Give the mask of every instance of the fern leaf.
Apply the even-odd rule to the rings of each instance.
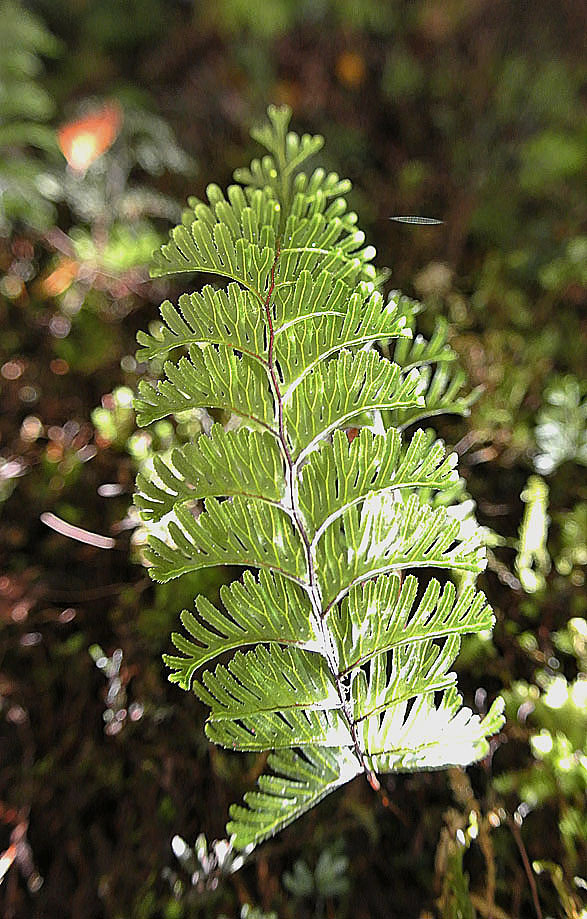
[[[429,341],[423,335],[414,335],[415,322],[413,316],[406,316],[406,325],[412,334],[404,339],[395,343],[389,350],[388,357],[400,365],[405,372],[415,367],[421,367],[431,364],[451,362],[456,361],[456,354],[448,343],[448,323],[441,317],[436,322],[432,336]],[[410,311],[410,302],[406,302],[399,292],[393,292],[390,297],[391,302],[397,301]]]
[[[230,809],[230,820],[227,826],[227,832],[232,835],[235,847],[241,850],[250,850],[261,842],[280,831],[321,801],[324,797],[359,774],[361,770],[355,756],[345,747],[332,749],[307,746],[301,751],[285,750],[269,755],[268,764],[274,774],[263,774],[258,781],[259,791],[245,793],[244,799],[246,806],[232,805]]]
[[[344,342],[347,349],[363,347],[378,340],[412,334],[405,324],[405,317],[399,314],[392,303],[385,304],[379,293],[371,291],[368,285],[360,284],[356,293],[349,295],[342,282],[332,285],[332,277],[323,271],[320,280],[327,274],[329,298],[323,303],[318,295],[314,298],[314,289],[308,290],[304,282],[310,273],[305,271],[296,284],[293,299],[303,303],[313,302],[315,312],[302,314],[276,330],[276,340],[275,353],[279,366],[284,389],[283,397],[286,402],[295,388],[321,361],[340,351],[340,341]],[[344,310],[336,310],[336,304],[342,294]],[[287,312],[290,316],[296,312],[291,309]]]
[[[266,375],[256,362],[237,356],[232,349],[222,346],[218,348],[192,346],[189,351],[189,359],[183,356],[177,364],[167,361],[164,366],[166,379],[160,381],[156,387],[143,380],[139,385],[139,398],[135,403],[138,425],[145,425],[171,414],[175,414],[200,407],[213,407],[226,410],[269,430],[273,430],[274,414],[273,403],[267,383]]]
[[[220,589],[225,611],[218,610],[204,596],[196,598],[197,617],[187,610],[182,613],[181,620],[188,637],[182,633],[172,633],[172,640],[182,656],[165,655],[164,660],[173,672],[169,678],[186,689],[190,688],[194,673],[207,662],[230,650],[263,642],[316,650],[319,644],[309,599],[302,589],[278,573],[262,569],[257,580],[247,570],[242,579]]]
[[[299,500],[309,536],[314,541],[320,537],[324,529],[351,507],[378,493],[402,489],[425,487],[432,489],[442,489],[457,481],[456,455],[447,456],[440,440],[431,445],[424,431],[417,431],[406,449],[402,449],[401,435],[392,428],[381,436],[363,428],[350,444],[347,435],[339,431],[334,432],[331,444],[326,444],[311,454],[301,473]]]
[[[420,372],[420,377],[423,395],[423,404],[419,406],[403,408],[389,416],[392,424],[396,425],[402,430],[424,419],[444,414],[455,414],[463,416],[469,415],[471,406],[479,396],[481,390],[475,390],[469,393],[462,393],[465,381],[465,373],[459,368],[454,368],[445,364],[440,364],[434,369],[425,366]]]
[[[237,281],[261,299],[261,292],[265,289],[275,257],[275,224],[279,221],[280,204],[265,192],[256,191],[249,206],[241,189],[236,186],[231,187],[228,202],[214,184],[207,189],[210,206],[198,202],[185,218],[187,224],[182,224],[171,231],[169,240],[153,258],[152,277],[159,277],[177,273],[199,271],[218,275]]]
[[[200,568],[221,565],[253,566],[278,571],[293,580],[303,584],[306,573],[304,548],[287,512],[258,499],[245,499],[237,495],[233,500],[221,503],[210,497],[205,503],[205,511],[196,519],[184,505],[177,506],[175,518],[168,523],[168,532],[173,544],[168,544],[155,536],[151,536],[147,556],[152,565],[150,573],[154,580],[164,582]]]
[[[217,290],[207,284],[200,293],[196,292],[179,298],[179,310],[165,300],[161,307],[162,324],[157,332],[149,334],[139,331],[136,338],[142,347],[137,353],[137,358],[142,361],[149,361],[158,358],[163,358],[178,347],[188,348],[192,345],[208,343],[230,347],[261,361],[266,360],[265,328],[260,311],[258,298],[233,283],[224,290]]]
[[[413,647],[398,647],[391,656],[391,669],[389,673],[385,657],[381,653],[372,659],[367,672],[361,669],[355,673],[352,683],[353,719],[355,727],[360,727],[362,721],[384,712],[389,711],[422,694],[447,689],[455,683],[457,674],[447,672],[457,655],[460,645],[459,636],[451,636],[442,647],[432,641],[421,642]]]
[[[241,718],[234,720],[208,721],[205,728],[207,737],[215,743],[226,748],[243,752],[274,750],[308,746],[351,747],[353,742],[348,723],[341,713],[335,710],[302,710],[291,709],[284,711],[264,713]]]
[[[237,652],[227,666],[218,666],[214,672],[208,671],[204,673],[202,683],[196,683],[194,687],[196,694],[210,706],[210,720],[241,719],[267,712],[285,712],[292,710],[332,709],[342,707],[335,683],[324,656],[301,649],[259,645],[255,650],[245,653]]]
[[[135,502],[145,520],[157,521],[172,511],[176,505],[202,498],[240,495],[246,497],[252,497],[278,504],[283,500],[285,489],[282,466],[282,459],[276,440],[270,434],[242,428],[236,431],[227,432],[218,424],[214,424],[209,436],[174,450],[169,461],[154,456],[154,476],[140,473],[137,478],[137,490]]]
[[[317,545],[316,555],[323,600],[328,607],[342,599],[351,588],[369,578],[396,570],[419,567],[431,567],[479,573],[485,566],[485,553],[479,531],[460,539],[460,521],[451,518],[444,507],[433,509],[421,504],[417,495],[413,494],[405,501],[390,499],[377,495],[365,502],[360,510],[354,505],[327,529]]]
[[[453,765],[465,765],[484,757],[489,750],[487,737],[497,732],[503,723],[503,700],[497,699],[485,717],[481,719],[467,708],[462,706],[462,699],[452,686],[443,695],[440,703],[436,706],[433,693],[421,695],[409,709],[407,702],[389,710],[382,718],[378,715],[364,722],[362,731],[369,764],[375,772],[430,770]]]
[[[402,378],[399,367],[381,358],[373,352],[361,352],[355,356],[344,350],[339,356],[325,365],[320,364],[300,382],[284,407],[284,416],[292,444],[294,458],[299,462],[323,439],[332,433],[335,428],[349,426],[353,418],[362,413],[383,409],[399,409],[423,405],[420,380],[417,371]]]
[[[220,609],[201,596],[180,616],[184,630],[171,636],[178,653],[164,656],[174,682],[194,690],[209,707],[207,737],[230,750],[273,752],[256,791],[245,795],[245,807],[231,807],[229,828],[237,848],[247,849],[286,826],[335,788],[361,773],[406,770],[469,762],[486,754],[488,736],[503,723],[499,702],[482,721],[461,704],[452,667],[464,635],[492,627],[493,616],[483,594],[430,580],[423,592],[411,572],[402,580],[401,570],[423,568],[478,573],[485,565],[481,533],[472,521],[462,525],[455,513],[456,461],[430,431],[418,431],[404,442],[400,431],[421,418],[441,412],[465,413],[474,396],[462,395],[463,375],[453,364],[445,323],[438,323],[430,341],[414,335],[417,304],[395,292],[386,304],[378,292],[374,256],[344,199],[350,184],[318,168],[310,176],[298,171],[323,141],[289,132],[289,109],[270,109],[270,124],[256,134],[270,152],[237,173],[225,196],[215,184],[207,188],[208,203],[190,200],[190,210],[155,260],[155,275],[184,271],[207,271],[231,281],[224,290],[206,287],[161,307],[162,324],[149,335],[139,333],[140,355],[158,371],[164,358],[164,380],[141,383],[137,411],[141,425],[185,410],[218,408],[243,420],[237,431],[214,425],[209,435],[153,460],[152,473],[139,475],[135,500],[145,521],[162,521],[148,539],[152,577],[163,582],[206,566],[238,565],[259,570],[222,589]],[[205,666],[228,651],[233,655],[211,670]],[[363,428],[353,439],[346,434],[350,425]],[[203,512],[193,502],[205,499]]]
[[[360,668],[375,656],[404,645],[410,646],[429,640],[483,631],[492,628],[494,619],[483,592],[475,592],[472,587],[465,589],[457,599],[454,584],[449,581],[443,588],[435,578],[430,581],[420,601],[416,603],[418,580],[412,575],[408,575],[403,582],[397,573],[363,583],[350,589],[344,601],[328,612],[328,625],[334,641],[339,675],[344,676]]]

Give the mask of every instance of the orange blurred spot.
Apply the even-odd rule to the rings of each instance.
[[[66,375],[69,371],[69,364],[63,359],[58,358],[50,361],[50,371],[56,375]]]
[[[49,462],[56,463],[62,459],[63,455],[63,450],[61,446],[56,443],[52,442],[47,445],[46,452],[46,456]]]
[[[123,119],[122,109],[118,103],[111,102],[86,117],[66,124],[59,129],[57,133],[59,145],[70,167],[76,172],[84,173],[92,163],[111,147],[119,133]]]
[[[275,84],[273,95],[278,104],[287,104],[295,110],[300,106],[302,99],[302,94],[299,85],[292,81],[282,80]]]
[[[340,82],[352,88],[354,88],[362,84],[366,75],[366,68],[364,58],[356,52],[352,51],[344,51],[339,56],[336,63],[336,73]]]
[[[68,289],[76,276],[78,271],[78,264],[74,259],[62,258],[55,270],[44,279],[41,284],[41,290],[45,295],[53,297],[61,294]]]

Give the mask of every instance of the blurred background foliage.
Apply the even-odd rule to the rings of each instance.
[[[585,917],[587,759],[587,553],[586,218],[585,10],[576,0],[386,0],[192,0],[0,0],[0,615],[2,619],[0,669],[0,907],[3,916],[150,919],[309,917]],[[210,419],[192,414],[137,432],[130,397],[143,368],[134,358],[136,330],[155,320],[157,303],[177,290],[148,279],[148,256],[178,217],[186,197],[213,180],[225,184],[254,151],[247,132],[271,101],[292,104],[296,129],[324,133],[326,165],[353,179],[352,201],[395,286],[425,302],[419,328],[426,334],[443,315],[471,388],[483,387],[467,419],[439,419],[439,433],[458,451],[465,485],[488,532],[490,563],[482,584],[498,616],[495,638],[474,637],[458,661],[468,703],[480,710],[497,691],[507,698],[508,722],[486,761],[471,770],[385,779],[388,808],[358,781],[241,864],[222,838],[228,802],[253,784],[264,758],[238,758],[207,746],[199,704],[168,685],[160,658],[179,610],[199,591],[215,599],[224,573],[213,569],[161,587],[150,583],[141,562],[144,534],[130,501],[134,477],[159,452],[200,434]],[[407,226],[386,218],[414,213],[444,220],[439,228]],[[93,533],[102,534],[110,550],[92,545]]]

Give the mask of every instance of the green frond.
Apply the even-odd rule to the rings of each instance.
[[[178,653],[164,655],[173,680],[208,703],[207,737],[230,750],[272,751],[257,790],[245,795],[245,807],[231,807],[228,829],[237,848],[248,849],[275,833],[355,775],[465,764],[486,754],[488,736],[502,725],[500,702],[482,720],[462,706],[452,669],[463,635],[491,628],[494,618],[483,594],[431,579],[423,590],[408,569],[427,568],[476,573],[485,566],[482,532],[470,518],[461,520],[455,454],[449,456],[432,431],[418,430],[405,441],[399,431],[425,417],[443,412],[465,414],[476,395],[463,395],[464,375],[455,364],[444,321],[439,319],[429,342],[414,332],[419,305],[395,291],[386,303],[379,292],[374,256],[344,198],[351,184],[318,167],[308,176],[299,167],[321,147],[322,139],[289,132],[290,110],[271,108],[268,123],[254,134],[269,152],[234,174],[237,182],[224,193],[215,185],[208,186],[206,203],[191,198],[182,222],[156,257],[154,275],[203,270],[230,281],[223,290],[209,286],[161,306],[161,324],[148,334],[139,333],[139,359],[151,361],[160,382],[141,382],[136,407],[140,425],[193,409],[220,409],[232,416],[228,431],[216,423],[209,434],[154,460],[138,477],[135,501],[150,528],[148,555],[151,576],[163,582],[203,567],[229,564],[259,570],[221,589],[221,607],[200,596],[181,616],[182,629],[171,636]],[[205,665],[225,654],[212,671]]]
[[[434,368],[425,365],[420,371],[424,403],[423,406],[402,409],[389,415],[387,420],[402,430],[424,419],[444,414],[454,414],[466,416],[470,413],[471,406],[479,396],[481,390],[477,389],[469,393],[463,392],[466,378],[464,372],[458,367],[445,363],[441,363]]]
[[[267,352],[265,338],[265,326],[258,298],[235,283],[230,283],[227,288],[219,290],[207,285],[199,292],[180,295],[178,309],[168,301],[164,301],[160,309],[162,324],[154,333],[138,332],[137,340],[142,347],[137,352],[137,360],[144,361],[163,358],[177,348],[188,348],[193,345],[207,343],[230,347],[261,361],[266,361]]]
[[[322,148],[324,141],[322,136],[305,134],[300,138],[297,134],[288,131],[292,113],[290,106],[279,106],[270,105],[267,110],[268,121],[251,129],[251,137],[267,149],[276,159],[280,172],[290,172],[299,167],[308,158],[318,152]]]
[[[393,428],[382,434],[375,434],[364,427],[350,443],[345,432],[335,431],[331,443],[324,444],[311,454],[302,470],[299,492],[299,502],[311,539],[316,539],[326,527],[352,506],[377,493],[401,489],[425,487],[432,489],[443,489],[458,480],[455,454],[447,456],[441,440],[432,443],[424,431],[420,430],[415,433],[407,447],[403,448],[400,433]]]
[[[364,720],[401,705],[423,694],[446,689],[455,683],[457,674],[448,672],[460,649],[460,638],[453,635],[440,645],[428,640],[408,647],[402,646],[396,648],[391,656],[391,669],[389,673],[386,657],[382,654],[372,658],[367,672],[361,668],[354,673],[352,684],[353,720],[356,727]]]
[[[288,283],[276,283],[273,299],[273,317],[276,342],[289,328],[297,323],[303,324],[318,320],[324,316],[330,317],[334,320],[344,319],[348,310],[349,288],[341,279],[335,279],[329,271],[320,271],[313,276],[310,271],[302,270],[298,277]]]
[[[247,792],[244,797],[245,807],[232,804],[227,831],[233,838],[233,845],[239,850],[250,850],[263,841],[279,832],[318,803],[327,795],[356,776],[361,770],[355,756],[346,748],[325,748],[307,746],[301,751],[285,750],[269,755],[268,765],[274,774],[263,774],[258,781],[258,791]]]
[[[483,758],[489,751],[488,737],[498,732],[504,721],[503,712],[504,704],[502,699],[497,699],[483,720],[461,704],[462,700],[455,688],[451,686],[443,695],[440,703],[436,706],[433,692],[425,694],[417,698],[409,709],[408,703],[403,703],[389,710],[381,717],[377,715],[363,723],[362,736],[369,764],[375,772],[431,770],[452,765],[465,765]]]
[[[352,227],[338,216],[330,217],[328,211],[324,214],[316,209],[314,200],[299,193],[294,199],[292,212],[286,221],[279,258],[278,283],[288,283],[297,278],[301,271],[307,270],[314,274],[323,270],[329,271],[335,279],[343,279],[349,286],[363,280],[373,282],[376,272],[370,263],[376,253],[372,246],[363,247],[365,237],[363,232]],[[305,216],[308,210],[316,210],[311,216]]]
[[[325,364],[318,364],[301,382],[292,393],[284,408],[284,416],[290,437],[295,459],[303,457],[336,428],[350,426],[353,418],[362,413],[385,409],[399,409],[413,407],[424,404],[420,394],[421,386],[417,370],[403,378],[399,367],[380,357],[373,351],[361,351],[356,356],[343,349],[338,356]]]
[[[308,595],[297,585],[276,572],[262,569],[256,579],[249,571],[245,571],[242,581],[235,581],[221,588],[221,597],[225,610],[219,610],[203,597],[196,597],[197,617],[187,610],[182,613],[181,620],[188,637],[182,633],[172,633],[172,641],[183,656],[164,655],[165,664],[174,671],[170,676],[171,682],[177,682],[185,689],[189,689],[193,676],[197,669],[226,651],[263,642],[316,650],[319,646]]]
[[[273,430],[274,418],[273,400],[270,393],[266,373],[260,365],[244,356],[239,358],[232,349],[222,346],[217,349],[211,346],[200,347],[196,345],[189,348],[189,358],[182,357],[177,364],[167,361],[164,366],[166,379],[160,381],[156,387],[145,381],[139,382],[139,397],[135,402],[138,426],[144,426],[163,417],[200,407],[224,409],[267,429]]]
[[[480,529],[461,539],[459,520],[452,519],[444,506],[433,510],[428,504],[421,504],[416,494],[411,494],[406,501],[383,495],[377,495],[364,502],[361,508],[353,506],[326,530],[317,545],[316,556],[323,601],[328,605],[339,600],[354,586],[369,578],[395,570],[423,567],[479,572],[485,567],[485,551],[481,542],[482,534]]]
[[[245,653],[237,652],[227,666],[219,665],[214,672],[205,671],[201,683],[194,683],[195,693],[210,706],[210,721],[238,720],[269,712],[286,712],[290,710],[333,709],[341,707],[341,701],[332,675],[325,659],[319,654],[296,648],[260,645],[253,650]]]
[[[455,361],[457,356],[448,343],[448,324],[444,318],[440,317],[436,322],[432,336],[428,341],[423,335],[414,335],[415,323],[415,315],[405,319],[406,323],[412,333],[409,337],[393,343],[389,348],[388,358],[401,366],[404,371],[431,364],[443,363]],[[402,296],[394,291],[390,298],[393,302],[398,295],[401,304]]]
[[[361,667],[375,656],[404,645],[411,647],[431,639],[443,639],[456,635],[460,636],[489,629],[493,626],[494,618],[484,594],[469,586],[457,596],[454,584],[450,581],[442,587],[435,578],[430,581],[421,599],[417,602],[418,580],[412,575],[408,575],[403,582],[399,574],[392,574],[367,581],[350,589],[343,602],[329,611],[327,621],[336,651],[339,675],[345,676]]]
[[[318,166],[309,177],[304,173],[296,173],[292,183],[292,190],[294,194],[301,192],[309,196],[322,195],[326,201],[346,195],[352,189],[352,183],[347,179],[341,179],[337,173],[333,172],[328,173],[322,168]],[[271,189],[276,196],[281,190],[279,175],[274,157],[269,154],[260,158],[254,158],[251,162],[249,167],[241,167],[236,169],[233,174],[234,180],[251,189]]]
[[[147,557],[151,564],[150,573],[154,580],[164,582],[200,568],[218,565],[238,565],[273,569],[300,583],[305,582],[306,572],[305,556],[302,543],[287,513],[281,509],[258,499],[246,499],[236,495],[232,500],[221,503],[212,497],[205,501],[205,510],[196,518],[185,505],[178,505],[174,517],[167,525],[169,544],[150,534]]]
[[[308,746],[349,747],[353,744],[347,721],[338,710],[290,709],[284,712],[272,712],[244,717],[235,720],[207,721],[205,729],[207,737],[213,742],[225,748],[244,752],[274,750]]]
[[[275,438],[270,434],[243,428],[228,432],[219,424],[214,424],[209,436],[202,436],[196,441],[174,449],[169,460],[165,461],[158,456],[153,459],[154,475],[138,474],[135,501],[143,519],[157,521],[173,510],[176,505],[204,497],[241,496],[254,497],[277,504],[283,499],[285,488],[283,473],[283,461]]]
[[[240,186],[231,186],[228,191],[228,201],[216,185],[210,185],[207,190],[210,206],[199,202],[194,204],[194,209],[184,215],[185,222],[171,230],[169,242],[154,253],[151,275],[157,277],[178,273],[195,271],[211,273],[237,281],[252,292],[261,300],[275,260],[276,232],[281,210],[279,202],[262,190],[254,191],[250,204]]]
[[[285,401],[289,399],[294,389],[320,362],[338,352],[343,341],[346,349],[357,349],[379,340],[388,339],[411,334],[405,326],[405,317],[399,314],[392,303],[385,303],[380,294],[371,290],[370,285],[360,284],[355,292],[349,296],[342,282],[332,284],[331,277],[327,287],[323,282],[324,272],[316,284],[311,284],[309,272],[303,272],[291,293],[292,306],[285,305],[284,313],[289,319],[276,330],[275,354],[280,369]],[[294,318],[296,300],[305,306],[306,310]],[[319,296],[324,289],[328,296]],[[342,308],[336,309],[342,299]],[[311,310],[307,311],[307,304],[311,304]]]

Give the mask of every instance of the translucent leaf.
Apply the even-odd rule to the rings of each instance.
[[[294,457],[299,460],[337,427],[349,426],[353,418],[362,413],[382,409],[397,409],[417,406],[424,403],[420,393],[420,383],[417,371],[403,378],[398,367],[373,352],[361,352],[355,356],[343,350],[339,356],[324,364],[320,364],[304,378],[284,407],[284,417],[293,447]]]
[[[369,578],[395,570],[416,567],[431,567],[478,572],[485,567],[485,552],[481,542],[481,533],[478,529],[464,539],[460,538],[460,522],[451,518],[444,507],[433,510],[427,504],[421,505],[416,494],[404,501],[377,495],[363,503],[362,508],[352,507],[325,531],[317,546],[317,565],[324,603],[328,605],[342,598],[351,587]]]
[[[318,211],[307,217],[309,201],[307,196],[299,193],[294,199],[291,213],[286,222],[279,257],[277,277],[280,284],[289,283],[297,278],[302,270],[306,270],[315,275],[320,271],[327,270],[336,278],[350,285],[362,280],[373,282],[376,271],[370,263],[376,252],[372,246],[363,247],[365,237],[363,232],[349,227],[347,222],[337,216],[331,217]]]
[[[149,334],[139,331],[137,341],[143,346],[137,353],[137,360],[144,361],[164,357],[171,351],[179,347],[187,348],[191,345],[202,343],[222,344],[262,361],[266,361],[265,325],[259,299],[248,291],[243,291],[239,284],[229,284],[227,288],[218,290],[206,284],[201,293],[183,294],[179,299],[179,310],[165,300],[161,307],[161,316],[163,323],[157,332]]]
[[[266,712],[286,712],[292,709],[302,710],[339,708],[341,703],[332,674],[329,670],[325,658],[318,654],[297,648],[280,648],[274,645],[267,648],[260,644],[255,650],[245,653],[237,652],[227,666],[218,666],[213,673],[209,670],[203,673],[202,683],[194,683],[195,692],[211,708],[210,721],[241,719]]]
[[[463,393],[465,381],[465,374],[460,368],[441,363],[434,369],[428,366],[423,368],[420,372],[423,390],[423,403],[418,406],[410,406],[389,414],[388,418],[390,423],[404,429],[415,423],[424,419],[443,414],[454,414],[466,416],[470,413],[470,408],[480,394],[480,389],[469,393]]]
[[[378,340],[412,334],[406,327],[405,316],[399,314],[393,303],[385,303],[380,294],[370,290],[369,285],[363,284],[350,297],[342,282],[334,283],[328,275],[327,297],[322,296],[324,271],[315,285],[304,283],[310,274],[305,271],[296,283],[291,299],[294,303],[285,305],[284,314],[289,318],[276,334],[275,355],[279,365],[283,382],[285,401],[289,398],[293,390],[301,381],[319,362],[340,351],[341,341],[349,349],[363,347]],[[295,300],[302,303],[305,308],[295,319]],[[340,292],[344,297],[341,303]]]
[[[494,618],[484,594],[468,587],[457,598],[454,584],[449,581],[442,587],[435,578],[430,581],[421,599],[417,602],[418,581],[413,575],[408,575],[403,582],[399,574],[391,574],[352,587],[343,602],[328,613],[328,625],[336,649],[339,673],[345,675],[362,666],[374,656],[403,645],[411,646],[427,640],[482,631],[492,627]]]
[[[189,351],[189,359],[183,356],[177,364],[167,361],[164,366],[166,379],[159,382],[156,387],[143,380],[139,385],[139,397],[135,402],[138,425],[143,426],[168,415],[201,407],[209,408],[214,407],[233,412],[241,417],[270,429],[274,421],[273,401],[265,372],[257,363],[245,357],[237,357],[233,350],[224,346],[217,348],[192,346]]]
[[[405,371],[417,367],[421,367],[434,363],[444,363],[456,361],[456,354],[448,343],[448,323],[442,318],[438,318],[435,324],[432,336],[428,341],[424,336],[415,334],[397,341],[390,346],[388,355],[390,359],[401,366]],[[413,314],[406,318],[406,323],[411,332],[414,332],[415,321]],[[401,305],[403,299],[400,293],[395,292],[390,296],[394,299],[398,298]]]
[[[154,535],[149,536],[148,558],[152,565],[150,573],[155,580],[165,582],[190,571],[217,565],[239,565],[274,569],[302,583],[306,575],[305,553],[299,536],[293,528],[290,518],[283,510],[257,499],[245,499],[237,496],[230,501],[220,502],[213,498],[206,499],[204,512],[195,518],[185,506],[178,505],[175,518],[168,523],[169,545]]]
[[[352,739],[347,725],[341,714],[336,710],[302,710],[290,709],[284,712],[273,712],[241,717],[238,721],[226,720],[206,722],[206,734],[210,740],[225,748],[242,751],[256,751],[275,750],[312,745],[331,747],[343,747],[352,745]]]
[[[174,509],[176,504],[212,496],[218,497],[238,495],[257,498],[278,504],[283,498],[285,487],[282,458],[275,438],[269,434],[244,428],[228,432],[218,423],[211,428],[210,436],[200,436],[198,440],[174,449],[168,462],[156,455],[153,459],[154,475],[138,474],[135,504],[140,508],[143,519],[159,520]]]
[[[185,689],[189,690],[194,672],[205,663],[226,651],[260,642],[270,642],[317,650],[319,645],[313,622],[309,598],[303,590],[280,574],[265,569],[260,571],[258,579],[245,570],[242,582],[236,581],[221,588],[221,597],[225,610],[216,609],[204,596],[196,599],[197,617],[187,610],[182,613],[181,620],[188,637],[182,633],[172,633],[172,641],[183,656],[164,655],[165,663],[174,671],[170,676],[171,682],[177,682]]]
[[[402,448],[401,435],[393,428],[381,435],[364,428],[350,443],[345,432],[335,431],[331,443],[324,444],[310,455],[302,471],[299,493],[299,501],[310,538],[316,538],[330,524],[350,507],[379,492],[400,489],[425,487],[435,489],[442,489],[457,481],[456,454],[447,456],[442,441],[431,443],[425,431],[417,431],[406,448]]]
[[[263,774],[258,781],[258,791],[248,792],[244,798],[246,806],[232,805],[230,809],[230,819],[226,831],[233,836],[234,846],[239,850],[250,849],[269,837],[274,835],[314,806],[328,794],[349,781],[359,773],[360,769],[357,759],[347,748],[333,749],[307,746],[301,751],[286,750],[271,754],[268,759],[268,765],[275,774]]]
[[[443,768],[449,765],[465,765],[483,758],[489,750],[488,737],[496,733],[503,724],[503,700],[497,699],[483,720],[465,707],[461,707],[462,699],[453,687],[443,693],[440,703],[436,706],[433,692],[416,698],[410,709],[406,702],[393,708],[381,717],[377,715],[363,723],[362,735],[370,766],[375,772],[408,771]]]
[[[240,186],[230,186],[227,201],[218,186],[210,185],[207,190],[210,206],[195,201],[192,211],[186,213],[183,223],[171,230],[169,242],[154,253],[151,273],[154,278],[177,273],[198,271],[216,274],[237,281],[262,300],[275,258],[276,233],[281,211],[280,204],[270,194],[260,190],[254,192],[249,202]]]
[[[371,659],[367,674],[363,669],[355,673],[352,684],[353,716],[355,725],[359,725],[365,719],[384,711],[390,710],[423,693],[445,689],[456,682],[456,674],[448,672],[460,648],[460,637],[453,635],[441,645],[428,640],[409,646],[396,647],[391,656],[391,669],[389,673],[386,657],[381,654]]]

